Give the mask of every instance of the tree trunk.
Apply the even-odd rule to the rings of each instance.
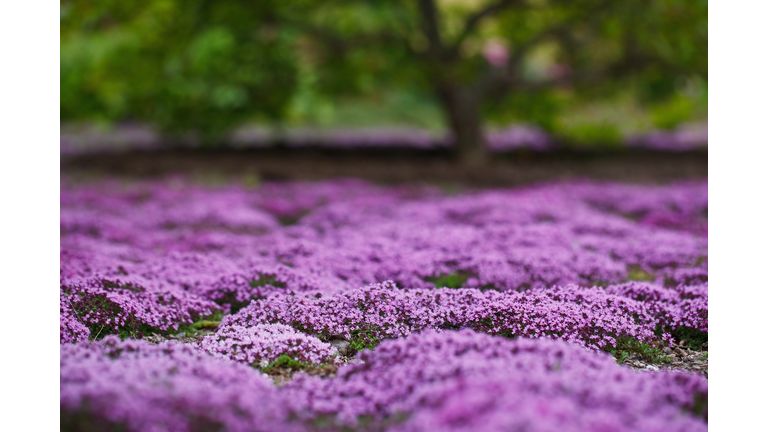
[[[455,87],[439,92],[440,100],[447,115],[449,124],[455,138],[453,151],[462,165],[475,167],[485,165],[489,162],[489,156],[481,122],[481,116],[478,96],[468,88]]]

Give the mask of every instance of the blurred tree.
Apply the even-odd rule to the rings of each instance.
[[[135,2],[73,0],[62,4],[62,118],[86,117],[100,111],[109,118],[128,117],[152,121],[167,131],[198,130],[212,139],[240,121],[257,115],[278,120],[289,111],[306,112],[314,101],[371,93],[383,88],[434,94],[456,139],[456,153],[466,164],[482,164],[487,158],[482,119],[514,119],[535,122],[551,132],[559,132],[555,115],[569,99],[590,100],[632,90],[642,102],[656,107],[654,122],[668,128],[692,111],[685,101],[671,102],[681,82],[705,82],[707,78],[707,0],[267,0],[256,2],[229,0],[154,0]],[[615,141],[616,130],[597,125],[585,128],[584,140],[603,134]]]
[[[263,0],[256,2],[233,0],[154,0],[139,2],[128,2],[113,0],[75,0],[62,2],[61,32],[62,36],[61,67],[61,117],[67,119],[100,118],[145,121],[155,124],[170,140],[192,130],[205,143],[214,143],[226,132],[243,120],[258,115],[271,119],[280,118],[295,90],[297,69],[290,32],[274,24],[280,1]]]
[[[469,164],[482,164],[487,158],[481,119],[504,112],[533,121],[551,130],[553,114],[564,91],[582,98],[602,97],[632,87],[645,102],[661,101],[674,93],[676,80],[692,78],[707,79],[707,0],[494,0],[490,1],[450,0],[330,0],[322,1],[296,1],[290,15],[280,17],[280,22],[301,32],[304,45],[319,75],[318,84],[332,95],[360,91],[371,85],[404,85],[430,89],[438,98],[457,142],[456,149],[462,160]]]

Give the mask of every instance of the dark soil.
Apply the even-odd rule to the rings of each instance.
[[[557,151],[542,152],[520,151],[513,153],[495,155],[489,165],[481,167],[467,167],[457,163],[446,150],[420,150],[398,149],[372,150],[333,150],[272,148],[243,150],[227,149],[196,150],[182,149],[156,150],[134,150],[117,153],[61,154],[61,172],[67,175],[114,175],[130,177],[160,177],[172,174],[199,175],[226,178],[245,177],[257,180],[318,180],[332,178],[359,178],[380,183],[426,182],[442,184],[458,184],[481,187],[511,186],[543,181],[582,178],[638,183],[662,183],[679,180],[707,179],[708,173],[708,155],[706,150],[681,152],[634,150],[591,152]]]

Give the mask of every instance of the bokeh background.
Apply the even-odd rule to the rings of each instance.
[[[78,0],[61,2],[61,134],[133,129],[152,132],[162,145],[228,146],[239,140],[268,146],[289,138],[323,144],[316,137],[333,136],[325,141],[349,141],[348,146],[362,145],[374,135],[380,144],[408,141],[410,146],[445,144],[464,162],[481,163],[488,158],[486,149],[509,134],[507,146],[556,144],[561,147],[601,149],[631,145],[638,138],[689,130],[685,143],[656,143],[656,147],[706,144],[707,100],[707,0],[490,0],[324,0],[265,0],[256,2],[232,0],[151,0],[140,2]]]

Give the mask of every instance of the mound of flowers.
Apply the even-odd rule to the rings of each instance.
[[[213,335],[206,337],[201,344],[202,348],[208,352],[238,361],[250,364],[258,364],[263,367],[276,360],[281,356],[287,356],[293,360],[305,363],[320,364],[332,361],[336,354],[336,348],[312,336],[299,332],[288,326],[280,324],[257,324],[253,326],[241,326],[233,325],[222,327]]]
[[[447,430],[454,431],[484,430],[571,431],[603,430],[622,431],[705,431],[707,384],[703,378],[683,373],[638,373],[619,367],[612,358],[558,341],[521,339],[511,340],[465,330],[441,332],[428,331],[402,339],[383,342],[376,350],[360,353],[360,363],[343,368],[335,379],[326,380],[305,376],[290,383],[286,389],[294,407],[307,419],[329,415],[342,426],[355,427],[361,418],[396,424],[389,430],[406,431]]]
[[[489,334],[517,337],[546,337],[563,340],[594,349],[616,348],[618,340],[629,338],[641,342],[653,342],[657,337],[656,332],[662,329],[667,340],[670,333],[683,328],[708,331],[707,285],[664,288],[648,283],[635,282],[603,288],[571,285],[518,292],[481,291],[476,289],[399,289],[390,281],[328,296],[316,295],[275,294],[266,299],[254,301],[236,314],[224,317],[220,327],[230,332],[267,322],[283,324],[326,339],[337,337],[352,339],[355,344],[362,346],[374,344],[383,339],[403,337],[427,329],[452,329],[469,328]]]
[[[706,198],[706,183],[684,183],[668,186],[631,186],[582,182],[448,195],[431,188],[403,187],[380,187],[357,181],[328,182],[315,185],[272,183],[257,189],[229,186],[209,189],[171,181],[126,186],[108,183],[97,185],[65,185],[62,193],[61,284],[62,316],[75,317],[93,333],[132,331],[142,326],[161,331],[191,323],[196,317],[217,311],[234,312],[255,300],[276,293],[333,293],[391,280],[400,287],[429,289],[440,286],[516,291],[572,284],[605,286],[640,279],[668,286],[700,284],[707,281]],[[80,339],[83,331],[67,330],[61,341]],[[99,310],[120,317],[115,320],[100,317]]]
[[[190,346],[169,342],[159,345],[151,345],[142,341],[121,341],[115,336],[109,336],[97,343],[61,344],[61,416],[62,430],[196,431],[213,430],[252,431],[303,430],[289,426],[285,404],[269,379],[250,367],[211,356]]]
[[[315,430],[322,422],[327,430],[355,428],[396,431],[526,430],[530,431],[593,430],[630,431],[707,431],[707,383],[702,377],[678,372],[639,373],[619,367],[607,354],[597,354],[571,344],[543,339],[507,339],[466,330],[441,332],[429,331],[382,343],[376,350],[361,352],[358,363],[342,366],[334,379],[324,379],[302,375],[279,389],[256,369],[211,355],[174,341],[154,346],[142,341],[121,341],[112,335],[97,343],[64,344],[61,348],[61,390],[62,424],[80,430],[107,430],[118,426],[131,431],[154,430],[184,431],[199,430],[268,431]]]
[[[418,431],[509,430],[548,431],[706,431],[707,383],[703,377],[680,372],[637,373],[618,365],[609,354],[643,347],[656,350],[677,339],[706,341],[708,329],[707,182],[644,186],[578,181],[499,190],[448,192],[425,186],[379,186],[352,180],[311,183],[269,183],[253,187],[231,185],[203,187],[177,179],[133,183],[74,184],[64,178],[61,195],[60,314],[62,427],[77,430],[354,430]],[[288,363],[303,371],[322,364],[324,378],[299,374],[279,387],[261,373]],[[138,339],[152,334],[151,342],[172,334],[188,343],[151,344]]]
[[[141,278],[128,278],[124,277],[110,278],[91,277],[78,280],[70,279],[60,287],[62,319],[67,321],[61,329],[61,341],[87,340],[86,329],[95,336],[107,329],[106,334],[124,329],[152,328],[159,330],[177,330],[180,323],[192,322],[198,317],[209,315],[221,308],[211,301],[178,289],[170,289],[154,284]]]

